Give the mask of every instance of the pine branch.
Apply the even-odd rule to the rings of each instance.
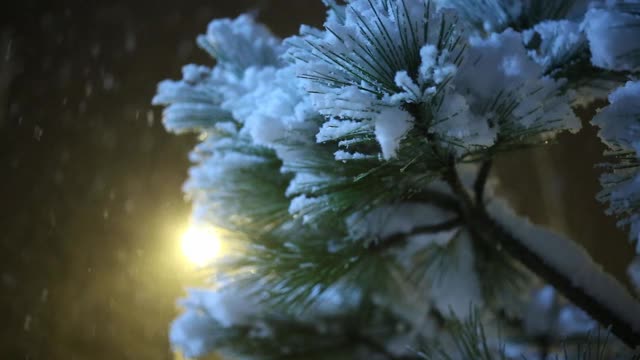
[[[568,84],[523,78],[487,94],[484,81],[468,86],[466,93],[452,90],[467,81],[450,74],[476,73],[496,67],[492,56],[462,61],[468,54],[495,55],[497,59],[507,59],[502,52],[515,43],[521,51],[521,36],[514,34],[498,35],[505,48],[490,51],[465,40],[466,35],[450,12],[437,12],[429,0],[355,0],[344,6],[325,0],[334,11],[325,24],[325,33],[310,31],[285,45],[248,17],[217,21],[198,42],[217,59],[219,71],[241,77],[246,69],[265,71],[247,91],[223,93],[227,81],[208,68],[186,68],[184,81],[164,84],[153,102],[168,105],[165,124],[174,131],[226,129],[236,145],[212,141],[199,158],[194,190],[197,202],[228,231],[233,231],[246,248],[242,255],[227,261],[218,270],[233,277],[233,286],[245,286],[270,309],[283,312],[285,319],[272,319],[273,336],[252,338],[259,324],[235,327],[236,333],[224,331],[229,348],[237,347],[247,354],[266,354],[277,358],[324,357],[327,351],[369,353],[391,360],[416,358],[399,356],[387,348],[387,339],[400,335],[398,324],[413,326],[413,314],[395,314],[396,308],[388,305],[389,317],[371,317],[363,313],[363,299],[404,300],[405,279],[397,280],[409,270],[421,273],[424,287],[416,288],[417,303],[400,303],[413,313],[433,300],[435,311],[443,312],[438,302],[463,295],[440,286],[432,287],[429,277],[446,264],[460,264],[458,275],[474,283],[453,278],[445,286],[472,287],[490,311],[492,294],[505,294],[497,278],[515,279],[516,269],[525,267],[551,284],[630,346],[640,345],[640,318],[628,317],[601,290],[613,288],[614,298],[640,314],[640,306],[620,295],[615,283],[596,271],[587,260],[586,273],[596,278],[594,290],[569,270],[581,267],[579,246],[558,246],[578,266],[560,267],[556,259],[529,240],[541,238],[534,227],[523,232],[506,217],[494,216],[493,203],[485,202],[485,189],[492,166],[490,155],[535,144],[562,130],[577,130],[580,124],[569,108]],[[540,0],[516,9],[507,0],[450,0],[479,32],[506,28],[527,29],[543,20],[564,18],[575,1]],[[422,226],[406,222],[366,249],[361,245],[381,232],[351,232],[352,227],[343,219],[402,202],[426,203],[448,215],[439,223]],[[473,314],[468,324],[450,330],[462,359],[494,359],[478,317]],[[276,99],[271,88],[257,92],[272,81],[283,82],[272,89],[283,91],[293,109],[278,105],[283,130],[265,132],[255,124],[270,125],[272,114],[235,115],[247,102],[222,107],[223,101],[247,95],[257,108]],[[549,75],[585,78],[577,64],[590,68],[585,42],[570,54],[553,60],[568,67],[549,70]],[[334,306],[343,314],[358,312],[359,316],[328,319],[329,333],[317,326],[321,302],[340,292],[345,298]],[[448,244],[413,248],[408,246],[401,259],[383,251],[406,245],[408,238],[421,234],[446,235]],[[304,127],[296,121],[295,130],[284,130],[307,110],[304,95],[284,84],[297,71],[312,101],[313,115],[304,113]],[[455,165],[465,160],[483,162],[471,188],[460,178]],[[492,120],[480,128],[465,120],[490,114]],[[453,191],[437,192],[431,182],[443,178]],[[292,67],[281,62],[280,53],[284,50],[297,61]],[[540,47],[543,37],[539,35],[530,50]],[[468,118],[459,104],[470,105]],[[302,312],[314,318],[300,323]],[[465,258],[454,262],[453,256],[464,253]],[[408,329],[414,336],[420,328]],[[570,61],[574,56],[583,63]],[[403,316],[407,324],[397,322]]]
[[[493,245],[501,248],[535,274],[553,286],[563,295],[602,325],[611,327],[611,332],[631,348],[640,346],[640,333],[636,332],[628,320],[622,318],[600,300],[587,293],[584,289],[576,285],[573,280],[550,264],[540,255],[534,252],[490,216],[482,203],[481,202],[464,210],[465,222],[474,237]],[[455,168],[451,167],[447,178],[448,183],[464,204],[469,204],[469,196],[465,188],[461,184]],[[475,186],[480,186],[477,181]]]
[[[401,233],[395,234],[386,238],[379,242],[373,243],[370,249],[377,252],[381,252],[393,247],[404,244],[410,236],[422,234],[433,234],[450,230],[462,225],[461,217],[457,217],[438,224],[421,226],[414,228],[409,234]]]
[[[627,320],[620,317],[604,304],[574,284],[573,280],[546,262],[544,258],[532,251],[494,220],[483,209],[474,213],[468,224],[470,229],[485,241],[492,242],[496,244],[538,276],[553,286],[565,297],[579,307],[602,325],[611,327],[611,332],[631,348],[640,346],[640,333],[636,332]]]
[[[451,156],[448,168],[445,171],[443,175],[444,179],[451,188],[454,193],[458,198],[461,203],[461,215],[466,216],[466,213],[468,210],[473,208],[473,202],[467,190],[462,182],[458,173],[455,166],[455,160]]]

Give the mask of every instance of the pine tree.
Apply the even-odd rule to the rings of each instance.
[[[607,203],[640,254],[640,52],[640,2],[633,0],[598,2],[539,0],[352,0],[345,3],[326,0],[327,17],[322,30],[302,25],[299,35],[280,40],[248,15],[212,21],[197,43],[217,61],[214,67],[186,65],[181,80],[160,82],[154,104],[165,105],[164,123],[169,132],[199,132],[201,141],[190,155],[194,164],[184,188],[193,202],[193,222],[215,227],[229,248],[226,256],[209,265],[215,276],[209,288],[191,290],[181,304],[185,311],[173,322],[169,336],[175,349],[191,359],[216,353],[226,358],[271,359],[631,359],[640,342],[640,302],[623,285],[602,270],[578,243],[527,221],[496,195],[491,161],[504,152],[546,145],[562,132],[577,133],[581,127],[575,108],[608,97],[608,104],[591,120],[611,154],[597,199]],[[640,259],[629,266],[631,279],[640,279]]]

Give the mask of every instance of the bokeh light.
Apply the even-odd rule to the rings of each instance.
[[[183,234],[182,237],[181,247],[184,255],[188,261],[198,266],[204,266],[208,264],[220,255],[222,251],[222,246],[218,235],[213,228],[205,225],[197,224],[191,224]]]

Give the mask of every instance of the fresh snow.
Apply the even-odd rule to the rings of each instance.
[[[401,140],[405,137],[408,132],[413,126],[414,117],[406,111],[396,108],[389,108],[381,111],[375,118],[375,135],[381,147],[384,159],[388,159],[395,158],[399,149]]]
[[[186,310],[172,323],[170,331],[170,339],[173,347],[182,351],[186,357],[197,357],[205,355],[214,350],[217,345],[217,341],[224,329],[236,325],[246,325],[253,324],[256,316],[260,313],[261,307],[254,296],[250,296],[250,290],[225,286],[214,290],[190,289],[188,296],[180,301],[180,305]]]
[[[640,92],[640,81],[628,81],[625,85],[613,91],[609,96],[609,105],[599,111],[597,115],[593,118],[592,123],[598,126],[600,130],[598,134],[602,141],[614,149],[621,147],[631,150],[637,147],[636,143],[640,143],[640,139],[637,135],[640,131]]]
[[[496,96],[501,93],[505,98],[518,104],[511,111],[505,114],[507,121],[506,126],[515,126],[527,129],[538,125],[551,134],[564,129],[576,133],[580,128],[580,122],[571,109],[572,94],[563,94],[560,90],[564,82],[544,75],[544,68],[530,57],[522,42],[521,34],[509,29],[499,34],[492,34],[486,38],[471,37],[465,61],[454,78],[454,86],[466,96],[469,107],[480,119],[498,115],[490,105],[496,103]],[[497,125],[499,134],[502,129]],[[557,123],[555,119],[563,119]]]
[[[415,228],[434,225],[450,220],[454,215],[433,206],[417,203],[403,203],[399,204],[379,206],[372,210],[365,212],[357,212],[351,215],[346,221],[350,233],[350,237],[356,239],[370,239],[374,241],[382,241],[389,236],[403,234],[410,234]]]
[[[540,44],[538,49],[529,50],[528,53],[535,61],[546,69],[550,69],[554,66],[562,65],[586,44],[586,40],[584,35],[580,28],[580,24],[576,22],[568,20],[548,20],[537,24],[532,28],[524,31],[523,36],[525,43],[529,43],[535,35],[540,36]]]
[[[637,165],[640,154],[640,81],[629,81],[623,86],[612,92],[609,97],[609,105],[604,108],[593,118],[592,123],[600,127],[599,136],[603,142],[609,146],[613,151],[626,151],[632,154],[633,160]],[[600,195],[601,200],[609,201],[609,213],[625,216],[618,224],[622,226],[630,225],[629,239],[636,244],[636,252],[640,254],[640,211],[637,204],[640,199],[640,176],[639,167],[635,165],[612,170],[612,172],[603,174],[601,179],[604,189]]]
[[[471,311],[476,308],[482,308],[484,302],[478,273],[475,266],[475,259],[473,250],[472,239],[466,231],[455,238],[454,248],[455,254],[442,275],[432,280],[432,286],[429,292],[429,296],[435,308],[442,314],[446,316],[454,315],[461,319],[466,319],[471,315]]]
[[[252,16],[244,14],[234,19],[218,19],[210,22],[206,35],[200,35],[197,39],[199,45],[211,55],[218,60],[218,66],[230,71],[241,71],[251,66],[262,66],[275,65],[279,63],[279,56],[282,52],[280,40],[272,34],[266,26],[256,23]]]
[[[637,53],[640,49],[640,16],[629,13],[618,11],[614,8],[592,8],[587,12],[583,24],[584,30],[588,39],[592,57],[591,60],[594,65],[603,68],[611,70],[632,70],[640,68],[640,64]]]
[[[597,327],[597,323],[581,310],[572,304],[563,304],[554,288],[548,285],[536,291],[533,295],[525,313],[524,323],[527,333],[532,336],[546,336],[553,335],[561,337],[579,336],[593,330]]]

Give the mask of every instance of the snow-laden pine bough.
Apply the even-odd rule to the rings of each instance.
[[[613,158],[601,180],[603,189],[598,198],[609,203],[611,213],[620,216],[640,254],[640,145],[640,8],[639,1],[467,0],[354,0],[341,3],[325,0],[328,10],[323,30],[302,26],[299,34],[281,41],[249,16],[213,21],[197,43],[217,60],[214,67],[187,65],[182,80],[161,82],[154,103],[166,106],[163,124],[176,134],[195,130],[203,136],[190,157],[195,164],[184,187],[194,203],[193,221],[212,225],[222,231],[229,249],[229,255],[211,265],[217,276],[210,289],[193,290],[182,303],[186,311],[171,325],[172,346],[192,358],[215,352],[250,358],[533,359],[557,353],[569,358],[566,346],[586,340],[589,353],[578,352],[576,359],[604,359],[629,355],[640,343],[640,303],[623,285],[603,271],[578,244],[519,217],[493,193],[490,178],[492,159],[504,152],[547,144],[561,132],[577,132],[582,126],[573,109],[607,97],[609,104],[592,119]],[[598,326],[608,329],[619,339],[606,347],[601,338],[590,337]],[[638,260],[630,268],[631,279],[639,279]],[[551,284],[531,295],[542,283]]]

